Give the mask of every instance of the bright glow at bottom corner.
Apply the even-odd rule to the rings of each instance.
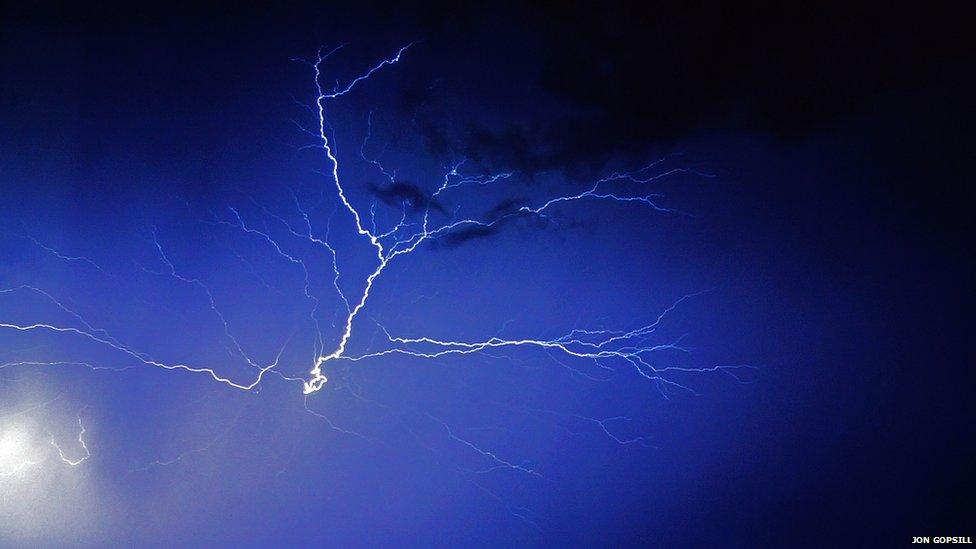
[[[34,464],[29,455],[31,449],[30,436],[22,426],[16,425],[3,428],[0,432],[0,475],[11,476]]]

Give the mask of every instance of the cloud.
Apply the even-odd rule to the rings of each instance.
[[[422,212],[428,209],[446,214],[444,207],[438,202],[430,197],[425,191],[415,184],[408,182],[397,181],[386,185],[369,184],[369,192],[383,203],[389,206],[399,209],[404,207],[413,212]]]
[[[949,85],[958,73],[959,52],[965,49],[966,30],[958,18],[942,18],[936,8],[923,14],[911,8],[848,6],[841,17],[822,6],[789,4],[749,10],[737,5],[693,4],[655,5],[643,10],[622,4],[593,5],[569,2],[557,11],[506,4],[495,9],[473,8],[447,16],[432,10],[427,23],[431,37],[427,50],[445,58],[454,82],[461,82],[468,110],[421,109],[417,123],[434,155],[448,151],[497,168],[519,170],[524,176],[551,170],[599,170],[609,158],[646,155],[649,146],[666,147],[702,129],[726,128],[764,133],[784,141],[801,139],[869,112],[882,97],[895,93],[908,97],[917,91]],[[493,112],[486,118],[480,105],[499,103],[479,96],[493,93],[518,98],[510,113]],[[467,63],[450,55],[472,41],[492,44],[484,58]],[[412,109],[434,102],[432,90],[416,83],[403,100]]]

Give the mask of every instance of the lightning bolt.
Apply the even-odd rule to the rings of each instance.
[[[4,470],[0,470],[0,477],[11,477],[17,475],[29,467],[35,465],[39,464],[40,462],[29,459],[24,459],[8,469]]]
[[[0,434],[0,477],[14,477],[31,467],[45,462],[50,457],[32,443],[32,436],[23,426],[14,428],[5,428]],[[48,442],[49,446],[63,464],[72,467],[78,466],[88,460],[91,456],[85,437],[87,430],[82,419],[83,408],[78,411],[77,420],[78,428],[77,443],[83,455],[75,458],[70,457],[71,452],[67,453],[57,441],[53,433],[48,432]],[[29,415],[51,404],[61,398],[61,394],[54,398],[2,416],[4,419]]]
[[[377,322],[384,337],[383,348],[357,354],[349,351],[359,320],[383,274],[402,257],[417,253],[423,245],[466,230],[492,230],[516,218],[546,218],[554,215],[558,206],[589,201],[601,201],[640,206],[662,214],[684,213],[662,204],[663,195],[653,192],[623,193],[617,187],[647,187],[663,179],[685,173],[710,178],[709,174],[687,167],[663,169],[663,157],[629,172],[616,172],[591,182],[580,191],[557,195],[486,218],[464,217],[438,210],[437,201],[470,188],[500,185],[516,176],[514,172],[470,173],[464,158],[447,166],[424,204],[401,204],[400,220],[384,230],[377,227],[375,201],[367,211],[355,205],[330,132],[329,107],[353,92],[382,70],[400,64],[413,44],[407,44],[345,83],[325,88],[324,62],[340,48],[325,53],[321,50],[309,64],[314,77],[316,130],[312,133],[327,165],[322,172],[337,195],[337,212],[351,217],[356,235],[369,245],[373,265],[354,296],[340,288],[341,273],[338,250],[330,243],[331,215],[324,235],[316,234],[310,216],[298,196],[292,193],[294,206],[302,221],[298,226],[249,197],[269,220],[282,226],[289,237],[321,249],[330,259],[333,287],[338,296],[339,336],[328,348],[317,315],[322,301],[311,291],[311,275],[306,261],[273,235],[271,231],[249,223],[238,209],[230,208],[230,219],[214,214],[213,225],[233,229],[270,247],[278,257],[303,273],[304,294],[311,306],[310,318],[316,333],[312,365],[303,377],[289,376],[277,369],[291,338],[282,341],[273,360],[263,363],[251,356],[237,337],[209,286],[202,280],[180,272],[154,226],[150,240],[163,270],[142,269],[149,274],[173,279],[204,296],[211,313],[223,326],[223,335],[235,355],[254,373],[244,379],[225,375],[206,365],[164,361],[127,344],[90,322],[51,292],[29,284],[0,289],[0,296],[27,293],[38,297],[71,318],[70,323],[0,321],[0,329],[22,332],[46,332],[85,339],[121,354],[134,364],[113,369],[80,361],[13,360],[0,364],[0,369],[11,367],[57,367],[74,365],[88,368],[122,370],[134,367],[148,367],[205,376],[231,389],[255,391],[269,375],[301,385],[305,410],[325,420],[336,431],[363,436],[335,425],[329,418],[308,408],[308,399],[329,382],[324,370],[333,362],[351,363],[395,355],[429,359],[477,354],[488,355],[517,348],[541,350],[570,370],[584,375],[561,359],[589,361],[606,370],[605,361],[617,361],[630,366],[639,376],[654,383],[667,399],[662,386],[695,393],[693,389],[669,377],[672,372],[724,372],[738,379],[735,372],[752,366],[736,365],[695,368],[657,363],[662,352],[688,352],[679,339],[665,343],[651,341],[662,322],[678,305],[704,292],[683,295],[656,317],[631,330],[575,329],[553,338],[532,337],[506,338],[495,335],[478,339],[449,339],[420,334],[394,334]],[[478,473],[504,468],[542,477],[538,470],[467,440],[445,422],[427,414],[442,427],[448,438],[480,455],[489,465]],[[631,419],[623,415],[600,418],[574,415],[575,419],[590,424],[620,445],[648,445],[647,437],[624,437],[614,434],[613,426]],[[69,457],[52,435],[50,441],[62,463],[78,467],[91,456],[85,436],[87,431],[79,412],[77,444],[82,457]],[[60,260],[81,264],[116,278],[89,257],[65,254],[33,237],[24,237]],[[386,169],[377,157],[366,154],[373,132],[371,112],[366,137],[360,148],[360,157],[378,170],[392,184],[397,182],[395,170]],[[10,477],[38,462],[26,459],[0,474]],[[185,456],[206,450],[209,445],[151,464],[163,466],[182,460]]]
[[[86,442],[84,436],[87,431],[82,420],[80,411],[77,420],[79,428],[77,439],[78,444],[85,454],[81,457],[76,459],[72,459],[66,456],[61,446],[57,443],[53,434],[50,435],[50,444],[56,449],[58,456],[62,462],[70,466],[75,467],[88,460],[91,455]]]
[[[430,203],[426,206],[418,230],[404,236],[401,231],[405,226],[405,212],[399,223],[386,232],[378,233],[374,226],[367,228],[359,211],[349,200],[340,175],[340,164],[334,152],[327,130],[326,106],[331,101],[344,95],[385,66],[399,63],[410,43],[343,87],[337,85],[331,93],[323,90],[321,65],[329,57],[320,53],[312,64],[317,95],[318,137],[330,168],[330,179],[334,184],[340,202],[353,219],[359,235],[366,238],[375,251],[377,266],[365,279],[365,288],[348,312],[338,344],[332,352],[318,357],[304,384],[304,394],[310,394],[320,390],[328,380],[323,373],[323,365],[334,360],[354,361],[396,353],[425,358],[435,358],[450,354],[469,354],[502,347],[537,347],[560,351],[572,357],[589,359],[618,358],[629,362],[644,377],[688,389],[657,374],[669,370],[650,366],[645,360],[650,353],[666,349],[681,349],[676,344],[643,346],[634,342],[653,332],[663,315],[656,322],[627,333],[605,333],[580,331],[578,335],[589,336],[589,341],[580,340],[573,333],[551,340],[528,339],[508,340],[493,338],[480,342],[446,341],[425,337],[406,338],[392,336],[383,328],[392,347],[388,350],[357,356],[347,355],[347,345],[353,334],[353,323],[366,305],[375,282],[396,257],[414,252],[424,242],[442,237],[460,229],[473,227],[489,229],[515,216],[542,216],[555,204],[587,200],[600,200],[641,203],[661,212],[675,212],[656,203],[660,195],[653,193],[630,196],[602,190],[603,186],[615,181],[626,180],[640,184],[646,184],[678,173],[693,172],[703,176],[708,175],[686,168],[675,168],[658,173],[648,173],[664,160],[658,160],[634,172],[616,173],[598,180],[589,188],[579,193],[554,197],[536,206],[525,206],[491,220],[481,220],[473,218],[456,219],[439,225],[432,224]],[[458,172],[463,163],[463,159],[445,173],[442,183],[431,196],[436,197],[447,190],[470,184],[487,185],[512,177],[511,172],[467,177]],[[362,157],[374,165],[392,182],[396,172],[388,172],[376,159],[367,159],[363,151],[372,134],[371,113],[368,120],[369,131],[360,152]],[[419,344],[435,348],[428,352],[411,349]]]

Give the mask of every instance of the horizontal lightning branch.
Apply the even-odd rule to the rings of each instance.
[[[44,463],[52,455],[56,455],[62,464],[71,467],[76,467],[88,460],[91,456],[85,437],[87,431],[81,416],[83,410],[78,413],[77,422],[79,431],[76,439],[79,450],[65,450],[56,440],[55,436],[49,432],[48,447],[48,453],[32,447],[28,435],[19,431],[5,432],[0,441],[0,477],[12,477],[17,476],[29,468]],[[48,402],[17,413],[16,414],[26,413],[36,408],[45,406]],[[71,457],[73,454],[80,457]]]

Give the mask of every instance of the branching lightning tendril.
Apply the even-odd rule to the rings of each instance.
[[[204,365],[165,361],[132,347],[91,323],[53,293],[28,284],[0,289],[0,296],[18,293],[35,294],[75,321],[65,324],[38,321],[25,323],[0,320],[0,329],[22,332],[45,332],[81,338],[127,356],[133,365],[116,368],[93,365],[88,362],[20,360],[0,364],[0,368],[78,365],[95,370],[146,367],[204,375],[230,388],[247,391],[256,390],[269,374],[302,386],[305,409],[329,422],[332,428],[353,434],[334,425],[328,418],[309,409],[307,400],[327,384],[326,367],[339,361],[351,363],[393,355],[402,355],[424,359],[481,354],[515,348],[532,348],[544,351],[566,368],[579,372],[561,360],[588,360],[604,368],[603,361],[618,361],[631,367],[639,376],[656,384],[695,392],[667,375],[672,372],[722,371],[735,377],[735,370],[748,366],[718,366],[699,368],[654,365],[651,357],[661,351],[686,351],[680,340],[664,343],[649,342],[667,315],[696,293],[683,296],[650,322],[630,330],[575,329],[556,338],[523,337],[513,339],[494,336],[481,339],[444,339],[423,335],[396,335],[377,322],[385,340],[383,348],[355,354],[349,349],[374,287],[400,257],[416,253],[423,245],[464,230],[491,230],[515,218],[546,218],[560,205],[586,201],[607,201],[647,207],[659,213],[682,213],[660,204],[661,195],[649,192],[628,194],[612,190],[617,183],[645,186],[678,173],[708,174],[688,168],[661,169],[662,160],[652,162],[635,171],[614,173],[599,179],[580,192],[549,197],[534,204],[519,206],[490,219],[450,216],[435,209],[433,200],[474,187],[492,186],[514,177],[512,172],[477,174],[465,172],[465,160],[449,165],[425,204],[403,204],[399,221],[386,229],[377,228],[375,202],[367,211],[354,205],[337,155],[328,120],[328,107],[335,101],[355,91],[377,73],[400,62],[413,44],[407,44],[344,84],[337,84],[329,90],[323,84],[323,63],[338,49],[319,54],[309,64],[314,74],[316,130],[312,132],[327,164],[324,173],[341,206],[337,213],[351,216],[357,235],[370,245],[373,265],[355,296],[340,288],[341,273],[336,249],[330,242],[331,220],[324,235],[315,234],[310,216],[298,196],[292,193],[294,207],[302,221],[299,227],[249,197],[268,219],[284,228],[289,237],[308,243],[328,256],[332,271],[331,285],[341,302],[338,340],[329,345],[318,323],[319,298],[312,292],[310,269],[303,258],[290,252],[270,232],[248,222],[239,210],[231,207],[229,220],[215,215],[212,224],[238,231],[265,244],[282,260],[303,271],[305,297],[312,305],[310,319],[316,330],[315,358],[303,377],[290,376],[278,370],[289,340],[283,341],[273,361],[262,363],[248,354],[218,306],[213,292],[204,281],[182,273],[170,258],[154,227],[150,237],[163,270],[142,269],[153,275],[169,277],[203,295],[214,317],[221,323],[228,347],[254,371],[253,377],[241,380]],[[504,468],[539,477],[538,470],[467,440],[445,422],[428,414],[429,418],[441,426],[449,438],[483,457],[488,466],[478,473]],[[86,427],[79,412],[76,448],[67,451],[51,434],[49,442],[59,460],[69,466],[78,466],[90,458]],[[623,416],[600,418],[574,416],[592,425],[620,445],[649,445],[646,436],[624,437],[614,434],[613,425],[631,420]],[[114,276],[90,258],[62,253],[33,237],[23,237],[60,260],[84,264],[108,276]],[[361,158],[376,168],[390,183],[395,183],[397,171],[384,168],[378,157],[368,157],[366,149],[373,130],[370,112],[367,136],[360,149]],[[38,456],[18,456],[0,472],[2,476],[14,476],[40,462]],[[158,460],[150,465],[167,465],[178,461],[188,454],[180,454],[176,459]],[[14,452],[15,443],[3,443]],[[408,206],[416,209],[415,215],[408,213]]]

